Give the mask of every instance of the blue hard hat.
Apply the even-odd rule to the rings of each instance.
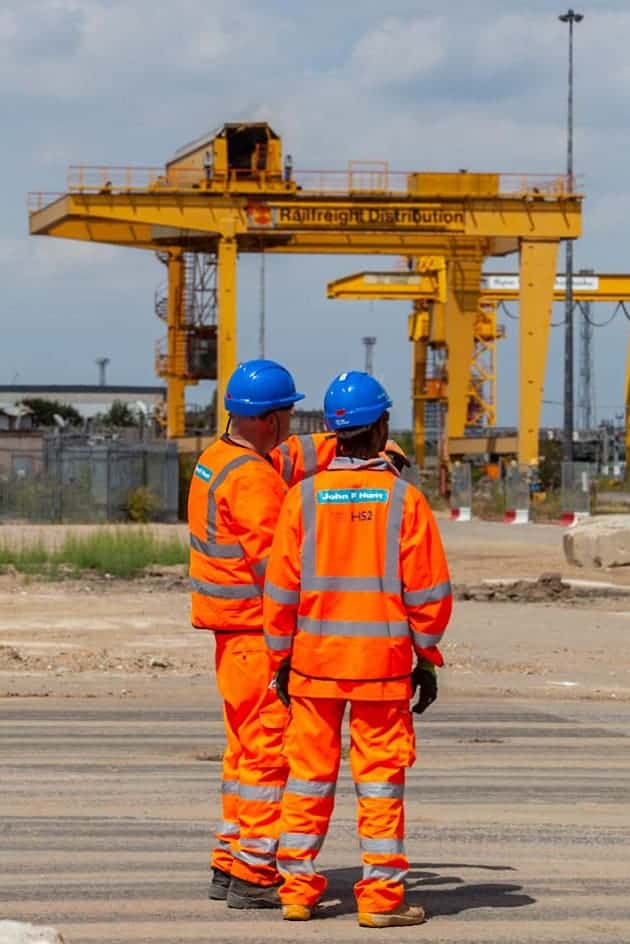
[[[304,398],[304,394],[296,392],[294,380],[288,370],[276,362],[264,359],[253,359],[239,364],[228,381],[224,401],[226,411],[234,415],[256,417],[273,410],[289,408],[296,402]]]
[[[369,374],[359,371],[349,371],[341,374],[333,380],[326,392],[324,400],[324,412],[326,423],[329,429],[335,431],[346,428],[366,426],[376,422],[393,403],[382,385]]]

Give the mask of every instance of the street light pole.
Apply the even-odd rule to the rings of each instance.
[[[564,430],[563,459],[568,462],[573,461],[574,395],[574,370],[573,307],[573,241],[567,239],[565,271],[566,278],[565,293],[565,338],[564,361]],[[567,13],[557,17],[561,22],[569,24],[569,53],[568,98],[567,147],[567,182],[570,192],[574,191],[573,157],[573,25],[582,21],[583,15],[575,12],[570,8]]]

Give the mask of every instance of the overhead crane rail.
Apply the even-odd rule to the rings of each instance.
[[[67,191],[50,200],[38,194],[30,200],[30,233],[161,251],[169,255],[168,354],[159,367],[168,373],[168,435],[180,436],[186,384],[197,382],[189,371],[179,335],[187,330],[182,301],[185,292],[184,255],[190,251],[216,255],[218,428],[227,420],[221,404],[226,383],[236,364],[236,269],[239,252],[326,254],[387,254],[414,258],[436,254],[446,259],[447,296],[445,314],[453,373],[467,373],[474,345],[471,315],[478,310],[479,282],[485,258],[519,252],[521,263],[521,406],[519,420],[519,458],[525,463],[536,461],[546,334],[559,241],[580,236],[582,195],[576,191],[576,177],[521,174],[398,172],[382,162],[352,162],[344,172],[295,172],[288,155],[283,159],[281,138],[265,123],[228,123],[218,131],[181,148],[164,167],[71,167]],[[467,416],[466,388],[451,394],[448,436],[463,435]]]

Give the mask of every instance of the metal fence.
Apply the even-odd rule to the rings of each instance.
[[[561,514],[566,515],[588,516],[591,512],[592,486],[592,472],[591,465],[586,462],[563,462],[561,469]]]
[[[119,521],[127,519],[130,493],[143,487],[151,497],[152,520],[177,521],[178,501],[178,461],[176,444],[170,443],[127,443],[115,441],[91,442],[68,441],[63,437],[51,437],[44,442],[42,469],[36,472],[13,471],[0,477],[0,520],[25,520],[37,522],[74,522]]]

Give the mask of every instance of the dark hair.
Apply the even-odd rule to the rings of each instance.
[[[337,430],[337,455],[351,457],[364,458],[374,451],[374,434],[376,429],[384,418],[388,421],[389,417],[388,411],[385,411],[378,420],[368,426],[357,427]]]

